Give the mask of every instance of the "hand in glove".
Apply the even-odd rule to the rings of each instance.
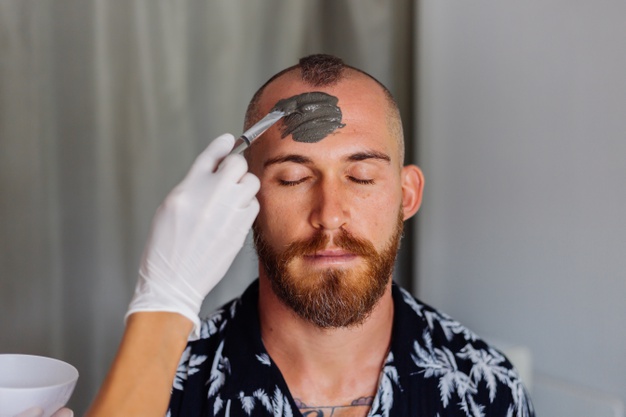
[[[244,242],[246,236],[259,210],[259,204],[255,196],[260,187],[259,179],[247,171],[247,161],[240,155],[228,155],[236,139],[228,133],[217,138],[199,155],[184,180],[172,190],[158,209],[153,220],[151,232],[144,250],[137,286],[126,316],[138,311],[162,311],[180,313],[194,322],[192,337],[198,338],[200,321],[198,315],[204,298],[224,276]]]

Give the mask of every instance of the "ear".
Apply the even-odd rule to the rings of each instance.
[[[406,220],[413,216],[419,209],[421,204],[424,186],[424,177],[420,168],[414,165],[409,165],[402,168],[401,176],[402,192],[402,203],[404,218]]]

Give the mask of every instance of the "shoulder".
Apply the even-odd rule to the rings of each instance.
[[[231,415],[270,415],[277,410],[285,410],[285,415],[292,415],[289,399],[283,393],[288,391],[278,371],[265,350],[261,339],[258,315],[258,284],[252,283],[240,298],[229,302],[202,321],[200,338],[188,343],[178,367],[170,400],[169,416],[201,417],[209,414],[217,416]]]
[[[405,289],[398,287],[398,293],[395,297],[395,308],[397,316],[397,330],[407,335],[413,335],[416,343],[421,344],[426,347],[451,350],[456,353],[461,351],[467,346],[474,346],[487,349],[493,349],[473,331],[448,315],[420,301]]]
[[[200,339],[189,341],[180,359],[173,386],[174,390],[183,390],[193,380],[192,376],[200,374],[202,369],[211,365],[216,355],[219,355],[220,347],[231,322],[236,318],[237,308],[241,303],[241,299],[239,298],[233,300],[216,310],[204,319],[201,323]]]
[[[229,323],[235,319],[238,312],[238,308],[242,302],[241,298],[236,298],[211,313],[211,314],[201,321],[200,338],[199,340],[207,340],[218,337],[219,334],[224,332]]]
[[[403,365],[414,375],[427,385],[431,385],[438,395],[438,400],[444,408],[459,407],[463,410],[484,410],[477,415],[533,416],[532,406],[517,372],[512,364],[501,352],[458,321],[428,305],[421,302],[404,289],[396,287],[394,296],[397,318],[394,324],[394,336],[400,337],[405,344],[408,339],[411,344],[405,351]]]
[[[223,354],[224,345],[226,340],[237,338],[237,332],[233,335],[233,331],[237,326],[237,321],[241,320],[242,299],[238,298],[229,302],[213,312],[201,322],[200,339],[189,341],[180,359],[173,383],[170,401],[169,416],[199,416],[197,408],[202,408],[207,400],[207,384],[219,382],[224,379],[219,377],[227,372],[229,365]]]

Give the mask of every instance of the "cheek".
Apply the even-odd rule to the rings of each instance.
[[[379,247],[386,244],[390,236],[396,229],[399,213],[402,201],[401,192],[385,189],[385,191],[379,190],[366,193],[361,193],[354,199],[357,208],[352,210],[352,217],[353,223],[371,237],[371,238],[379,242],[374,245]]]
[[[279,193],[263,191],[263,186],[258,194],[257,198],[260,204],[260,211],[257,219],[257,223],[268,237],[275,239],[283,239],[288,240],[290,234],[296,231],[298,227],[297,222],[301,217],[306,204],[305,199],[297,199],[287,198]]]
[[[397,209],[392,210],[391,207],[396,205],[390,201],[384,204],[378,202],[368,201],[367,203],[362,205],[360,209],[355,212],[354,219],[364,230],[368,230],[369,234],[376,239],[380,238],[384,240],[390,229],[395,223],[397,216]]]

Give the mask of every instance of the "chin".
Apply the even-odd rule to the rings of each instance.
[[[302,274],[287,274],[276,280],[271,280],[273,290],[281,301],[303,319],[321,328],[329,329],[351,327],[360,325],[367,319],[385,292],[390,279],[389,274],[385,277],[373,275],[365,268],[352,269],[334,268],[329,268],[317,271],[308,271]]]

